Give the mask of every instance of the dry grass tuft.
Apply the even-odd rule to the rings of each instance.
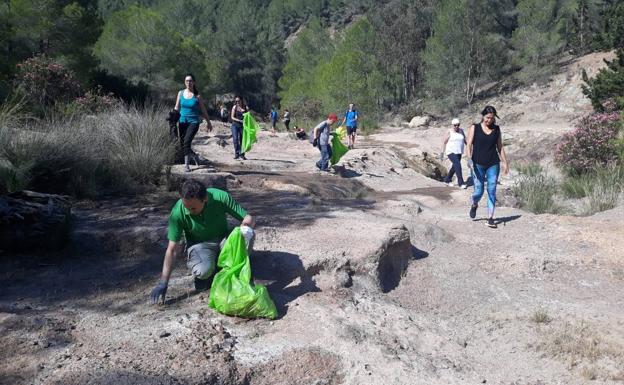
[[[549,315],[546,309],[542,308],[538,308],[540,309],[535,310],[533,314],[531,315],[530,320],[538,324],[544,324],[549,323],[553,320],[552,319]]]

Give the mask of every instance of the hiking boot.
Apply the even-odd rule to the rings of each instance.
[[[472,205],[470,209],[469,214],[470,218],[473,219],[476,217],[476,213],[478,206],[479,205]]]
[[[210,284],[211,282],[209,279],[203,280],[196,278],[194,280],[194,286],[196,291],[199,292],[204,291],[210,288]]]
[[[497,228],[497,225],[493,218],[489,218],[487,222],[488,227],[493,228]]]

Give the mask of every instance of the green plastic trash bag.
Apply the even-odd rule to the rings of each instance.
[[[251,283],[251,270],[249,258],[247,253],[245,240],[240,231],[240,227],[236,227],[227,239],[220,253],[218,260],[218,265],[221,269],[214,277],[210,292],[208,306],[223,314],[248,318],[257,318],[262,317],[272,319],[277,318],[277,310],[265,287],[261,285],[255,285]]]
[[[340,140],[342,140],[347,136],[347,132],[345,127],[341,125],[341,126],[338,127],[335,132],[339,136]]]
[[[243,122],[242,145],[242,152],[246,153],[251,150],[253,144],[257,142],[256,134],[259,130],[259,126],[249,111],[243,114]]]
[[[348,152],[348,147],[343,144],[339,135],[334,132],[331,143],[332,149],[332,155],[330,159],[331,166],[335,164],[339,161],[342,156]]]

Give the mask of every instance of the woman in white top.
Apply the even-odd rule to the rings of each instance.
[[[448,174],[444,180],[449,186],[455,186],[452,182],[453,175],[456,174],[458,185],[463,189],[467,188],[462,176],[461,159],[466,141],[464,131],[460,127],[460,121],[456,118],[452,120],[453,128],[448,130],[444,138],[443,143],[442,153],[445,153],[452,164]]]

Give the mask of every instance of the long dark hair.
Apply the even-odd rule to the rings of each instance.
[[[193,81],[192,93],[193,93],[196,97],[199,93],[196,86],[196,81],[194,75],[191,73],[187,73],[184,78],[186,79],[186,77],[191,77]]]
[[[484,116],[490,113],[492,113],[497,119],[498,117],[497,112],[494,106],[488,105],[482,110],[481,115]]]

